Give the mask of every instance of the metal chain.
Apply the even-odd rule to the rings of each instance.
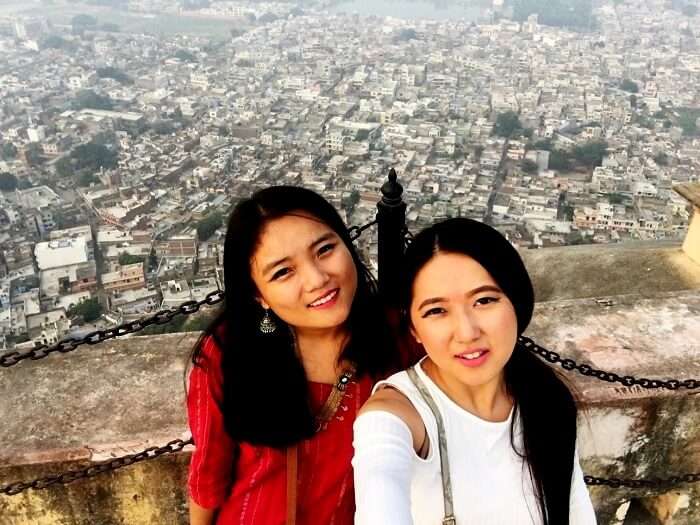
[[[348,229],[348,233],[351,240],[353,241],[359,238],[364,232],[364,231],[377,224],[377,219],[375,218],[374,220],[361,226],[353,226]]]
[[[199,301],[188,301],[183,303],[176,308],[166,310],[162,310],[151,316],[122,324],[118,326],[104,330],[99,330],[92,332],[81,338],[71,338],[63,340],[51,346],[42,345],[25,352],[13,351],[0,356],[0,366],[5,368],[13,366],[26,359],[37,360],[44,358],[55,352],[66,353],[74,351],[80,346],[84,344],[94,345],[110,339],[138,332],[148,326],[168,323],[178,315],[188,315],[198,311],[204,305],[216,305],[224,300],[226,294],[221,290],[216,290],[207,294],[205,298]]]
[[[185,302],[173,309],[162,310],[151,316],[125,323],[109,329],[94,331],[81,338],[71,338],[63,340],[51,346],[42,345],[25,352],[13,351],[0,355],[0,367],[5,368],[13,366],[26,359],[37,360],[44,358],[54,352],[67,353],[72,351],[84,344],[94,345],[110,339],[138,332],[151,325],[167,324],[180,315],[187,315],[197,312],[204,305],[213,306],[223,301],[225,297],[225,292],[221,290],[216,290],[209,293],[203,300]],[[351,240],[355,240],[361,236],[363,232],[377,223],[376,217],[374,220],[361,226],[354,226],[348,229]]]
[[[587,485],[594,486],[605,486],[613,488],[627,487],[628,488],[667,488],[677,485],[687,483],[694,483],[700,481],[700,473],[696,473],[666,478],[632,479],[610,478],[603,478],[585,475],[584,480]]]
[[[44,489],[55,484],[67,484],[80,479],[91,478],[105,472],[116,470],[141,461],[153,459],[166,454],[176,453],[188,445],[193,444],[192,438],[186,440],[176,439],[160,447],[152,446],[138,453],[127,455],[91,465],[83,469],[71,470],[61,474],[37,479],[30,482],[17,482],[4,486],[0,486],[0,493],[10,496],[18,494],[29,489]]]
[[[409,230],[407,226],[404,226],[404,228],[402,232],[402,235],[404,240],[404,244],[407,248],[413,241],[414,237],[413,233]]]
[[[528,350],[541,357],[548,362],[554,364],[558,364],[564,369],[568,371],[574,370],[584,376],[591,377],[610,383],[619,383],[625,386],[631,387],[636,385],[646,389],[657,389],[661,388],[674,391],[683,388],[688,390],[692,390],[700,388],[700,380],[696,379],[670,379],[664,380],[658,379],[638,378],[629,375],[621,376],[613,372],[596,369],[587,364],[578,364],[574,360],[567,358],[562,358],[558,353],[546,349],[539,346],[530,338],[523,336],[519,336],[518,340],[520,344]]]
[[[166,454],[176,453],[188,445],[193,444],[193,438],[185,440],[179,439],[173,440],[161,447],[150,447],[138,453],[116,458],[81,469],[73,470],[61,474],[37,479],[30,482],[17,482],[4,486],[0,486],[0,494],[12,496],[30,489],[38,490],[47,488],[55,484],[67,484],[80,479],[91,478],[103,473],[116,470],[139,462],[156,458]],[[636,489],[645,488],[649,489],[660,488],[667,488],[681,484],[700,482],[700,473],[695,473],[665,478],[635,479],[613,478],[604,478],[586,475],[584,477],[585,483],[590,486],[606,486],[612,488],[619,488],[624,487]]]

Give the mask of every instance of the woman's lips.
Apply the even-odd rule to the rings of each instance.
[[[317,299],[308,305],[309,308],[318,309],[330,308],[336,303],[339,296],[340,289],[337,288],[330,291]]]
[[[488,358],[490,353],[489,350],[482,349],[471,352],[460,354],[455,356],[458,362],[464,366],[471,368],[477,367],[483,364]]]

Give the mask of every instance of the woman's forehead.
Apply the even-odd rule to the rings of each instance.
[[[263,264],[265,260],[292,256],[302,250],[306,250],[319,238],[334,231],[328,225],[313,216],[301,212],[287,215],[269,221],[262,230],[256,248],[253,253],[252,259]]]
[[[414,300],[418,299],[418,295],[461,295],[484,285],[498,285],[488,271],[476,260],[464,254],[444,252],[438,252],[419,270],[413,283],[413,295]]]

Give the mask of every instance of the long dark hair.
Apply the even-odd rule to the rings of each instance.
[[[262,229],[272,220],[291,214],[306,213],[324,223],[338,235],[350,252],[358,273],[357,288],[347,322],[350,339],[339,357],[356,363],[358,377],[365,375],[380,377],[393,371],[398,365],[395,347],[390,337],[374,279],[354,248],[346,227],[335,209],[324,198],[310,190],[291,186],[276,186],[261,190],[237,204],[230,217],[224,247],[224,276],[226,297],[222,311],[198,340],[191,357],[195,366],[203,366],[202,346],[207,337],[212,336],[222,352],[223,398],[220,403],[226,430],[234,441],[282,448],[312,436],[315,432],[313,415],[310,406],[307,380],[303,366],[296,354],[291,329],[273,314],[278,329],[269,335],[258,331],[263,310],[256,298],[258,292],[251,276],[251,258],[257,248]]]
[[[504,374],[507,391],[514,400],[514,410],[511,425],[511,443],[516,453],[526,460],[535,490],[544,525],[567,525],[569,521],[570,494],[576,438],[577,412],[574,396],[569,388],[556,372],[517,342],[513,353],[505,367]],[[514,306],[518,323],[518,335],[522,334],[530,322],[534,306],[534,293],[530,278],[520,256],[510,243],[496,230],[480,222],[462,218],[455,218],[438,223],[420,232],[408,248],[404,263],[404,282],[401,303],[406,332],[415,277],[422,267],[439,252],[463,254],[473,258],[487,270]],[[522,425],[522,450],[516,445],[515,426],[518,418]]]

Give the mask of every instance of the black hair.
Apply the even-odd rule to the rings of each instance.
[[[399,367],[396,346],[391,339],[375,280],[356,252],[344,222],[332,205],[314,191],[292,186],[274,186],[259,191],[236,205],[229,219],[224,248],[224,276],[226,295],[222,311],[197,341],[192,356],[194,366],[203,366],[202,346],[207,337],[213,337],[221,351],[221,369],[223,376],[222,400],[219,404],[224,418],[225,429],[234,441],[283,448],[315,434],[314,417],[311,409],[306,375],[302,364],[296,353],[291,329],[270,311],[278,327],[273,333],[265,334],[258,329],[264,311],[257,300],[257,290],[251,275],[251,259],[258,245],[261,233],[270,221],[287,215],[305,213],[324,223],[337,234],[350,252],[357,271],[357,287],[347,322],[349,339],[339,358],[355,363],[358,377],[365,375],[380,378]]]
[[[514,410],[511,425],[511,443],[516,453],[526,461],[534,487],[544,525],[567,525],[569,521],[570,494],[574,460],[577,420],[577,409],[573,393],[557,372],[520,344],[516,343],[512,356],[505,366],[504,375],[507,391],[514,400]],[[518,335],[522,335],[531,320],[534,307],[534,290],[525,266],[516,249],[495,229],[480,222],[464,218],[453,218],[438,223],[420,232],[408,247],[404,263],[404,279],[401,302],[405,334],[409,323],[408,315],[413,293],[413,284],[419,270],[439,252],[468,255],[486,269],[514,306],[518,325]],[[519,418],[524,435],[522,451],[515,444],[515,425]]]

